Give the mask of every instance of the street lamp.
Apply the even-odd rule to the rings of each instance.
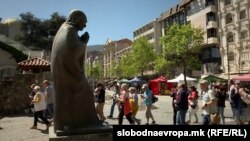
[[[227,55],[227,59],[228,69],[227,67],[228,70],[228,85],[229,83],[230,81],[230,74],[229,70],[230,71],[229,58],[229,47],[227,41],[226,41]],[[228,91],[230,89],[230,85],[229,85],[228,86]]]

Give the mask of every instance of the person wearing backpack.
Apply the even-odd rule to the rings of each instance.
[[[152,104],[152,98],[153,94],[151,90],[149,88],[148,84],[144,84],[142,87],[142,89],[144,92],[144,94],[140,96],[144,99],[144,102],[146,106],[147,110],[146,108],[146,113],[145,113],[147,121],[146,125],[149,125],[149,121],[150,117],[152,119],[152,123],[150,124],[154,124],[156,123],[153,116],[152,112],[151,111],[153,102]]]

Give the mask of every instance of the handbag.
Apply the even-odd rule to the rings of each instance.
[[[154,103],[158,101],[158,99],[153,93],[152,95],[152,103]]]
[[[197,105],[195,101],[191,101],[190,103],[190,107],[193,109],[195,109]]]
[[[245,93],[244,96],[241,96],[241,100],[242,99],[244,103],[249,104],[250,104],[250,95],[249,95]]]
[[[220,118],[219,114],[215,113],[214,114],[210,114],[211,124],[212,125],[216,125],[220,123]]]

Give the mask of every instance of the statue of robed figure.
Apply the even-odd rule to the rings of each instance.
[[[78,35],[78,31],[82,31],[86,27],[87,19],[86,15],[82,11],[78,10],[74,10],[70,12],[70,13],[66,21],[62,24],[55,37],[52,48],[51,65],[51,69],[54,83],[55,93],[55,99],[54,126],[54,130],[57,135],[66,135],[87,133],[94,132],[103,132],[107,131],[103,124],[99,119],[96,113],[94,105],[94,100],[93,93],[89,86],[86,78],[84,74],[84,61],[86,49],[89,38],[88,32],[86,32],[81,36]],[[100,129],[105,129],[105,131],[102,130],[97,130],[97,126]]]

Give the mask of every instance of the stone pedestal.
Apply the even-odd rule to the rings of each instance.
[[[111,127],[108,133],[107,130],[107,128],[104,133],[99,132],[93,133],[82,134],[68,135],[57,136],[54,131],[54,127],[52,125],[49,129],[49,141],[112,141],[113,139],[112,133],[112,129]],[[97,128],[96,130],[98,130]],[[101,130],[103,130],[102,128]]]

